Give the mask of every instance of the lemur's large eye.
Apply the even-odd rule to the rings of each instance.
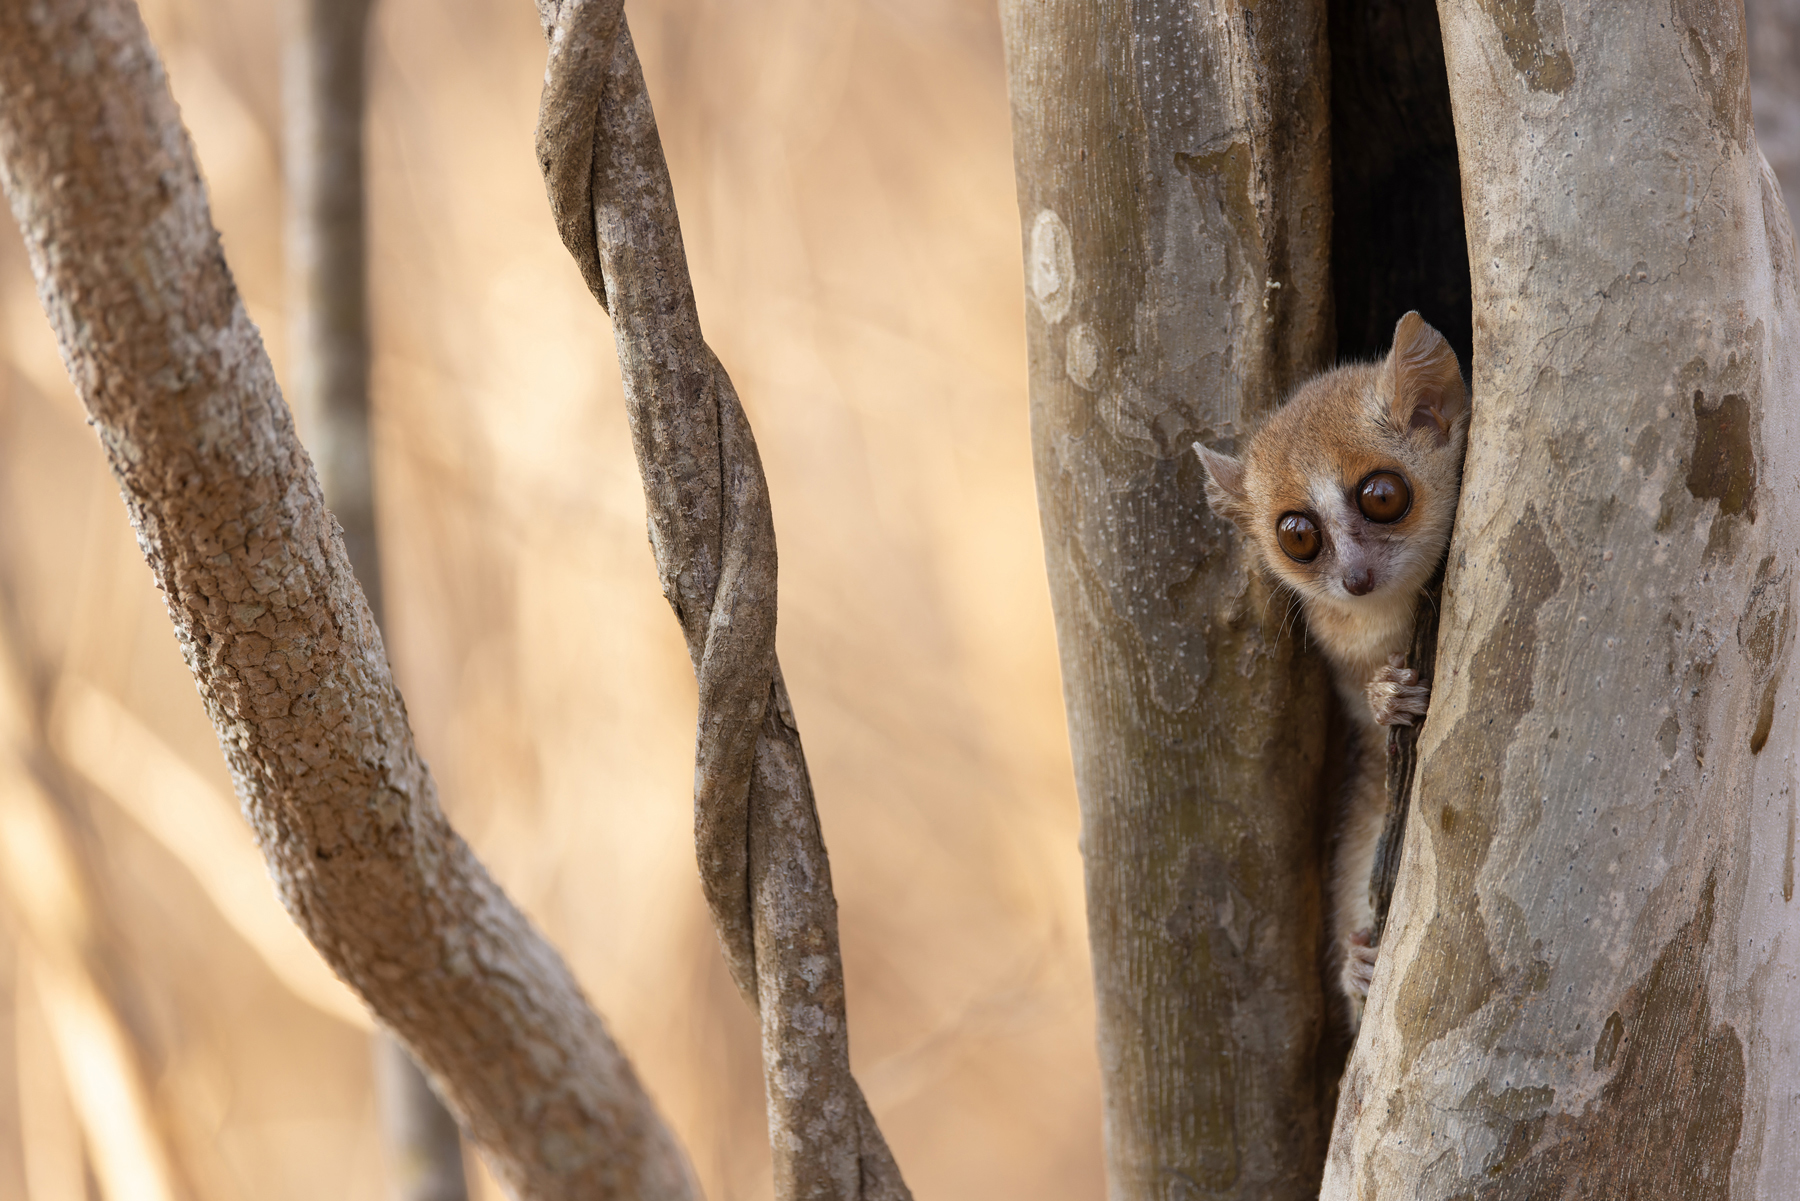
[[[1300,563],[1309,562],[1319,554],[1322,544],[1321,535],[1315,522],[1307,514],[1291,512],[1280,517],[1277,526],[1277,538],[1282,549],[1291,558]]]
[[[1384,524],[1395,522],[1406,515],[1409,510],[1412,497],[1408,482],[1396,472],[1380,471],[1366,477],[1358,487],[1357,504],[1363,515],[1371,521]]]

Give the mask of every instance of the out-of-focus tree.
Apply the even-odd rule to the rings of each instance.
[[[197,1195],[155,1084],[159,1055],[147,1023],[137,961],[113,918],[115,907],[81,781],[53,744],[49,729],[57,675],[31,655],[21,627],[12,563],[0,568],[0,912],[18,938],[16,967],[21,1008],[41,1014],[47,1045],[39,1048],[40,1071],[54,1072],[81,1133],[78,1147],[69,1139],[61,1163],[47,1163],[47,1146],[22,1147],[27,1187],[33,1194],[74,1183],[90,1172],[107,1198],[140,1198],[144,1201],[187,1201]],[[48,1102],[43,1095],[21,1098],[27,1107]]]
[[[366,54],[371,0],[291,0],[284,58],[284,163],[287,185],[287,265],[290,276],[292,403],[300,428],[307,433],[323,493],[342,532],[345,548],[378,627],[386,621],[370,430],[370,329],[366,242],[364,143],[367,85]],[[457,1125],[405,1049],[382,1032],[373,1040],[380,1113],[395,1201],[461,1201],[468,1197]]]

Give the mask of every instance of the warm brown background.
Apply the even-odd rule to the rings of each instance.
[[[644,0],[630,10],[680,200],[703,322],[743,394],[771,481],[783,566],[780,652],[809,752],[840,900],[855,1064],[901,1164],[921,1198],[1099,1196],[1098,1089],[1073,793],[1030,471],[1017,220],[998,20],[989,0]],[[690,849],[693,677],[653,572],[608,327],[555,236],[531,144],[545,51],[525,0],[382,0],[375,24],[370,128],[377,466],[392,656],[421,742],[458,828],[563,950],[687,1146],[712,1199],[770,1194],[755,1027],[729,983],[704,914]],[[144,993],[135,1016],[179,1155],[203,1198],[377,1198],[383,1187],[365,1035],[295,996],[212,899],[244,848],[206,833],[229,788],[215,742],[38,305],[15,231],[0,225],[0,572],[13,599],[20,654],[70,713],[94,689],[119,701],[213,788],[120,798],[148,776],[135,757],[110,791],[77,783],[64,802],[99,866],[122,961]],[[155,0],[144,7],[205,169],[230,262],[280,372],[286,373],[281,233],[279,5],[249,0]],[[35,1200],[82,1173],[80,1140],[17,914],[0,912],[0,1201]],[[162,836],[129,813],[160,804]]]

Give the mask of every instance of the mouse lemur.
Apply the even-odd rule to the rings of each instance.
[[[1304,383],[1252,436],[1240,459],[1195,444],[1207,473],[1206,495],[1215,513],[1232,521],[1266,570],[1299,597],[1311,636],[1324,651],[1353,728],[1353,757],[1336,829],[1332,887],[1332,953],[1354,1026],[1359,1023],[1375,965],[1368,889],[1376,846],[1386,815],[1384,726],[1411,723],[1425,714],[1430,688],[1403,665],[1422,592],[1445,554],[1456,510],[1468,418],[1468,397],[1456,354],[1441,335],[1413,311],[1396,325],[1392,348],[1383,362],[1340,367]]]

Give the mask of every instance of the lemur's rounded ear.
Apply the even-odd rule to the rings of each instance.
[[[1206,497],[1214,513],[1239,525],[1247,512],[1247,495],[1244,485],[1244,468],[1241,460],[1210,449],[1197,442],[1192,445],[1206,470]]]
[[[1439,446],[1448,442],[1453,425],[1466,409],[1467,396],[1457,355],[1440,333],[1422,319],[1416,311],[1407,312],[1397,323],[1392,348],[1382,368],[1382,381],[1389,401],[1392,418],[1402,430],[1424,429],[1433,433]]]

